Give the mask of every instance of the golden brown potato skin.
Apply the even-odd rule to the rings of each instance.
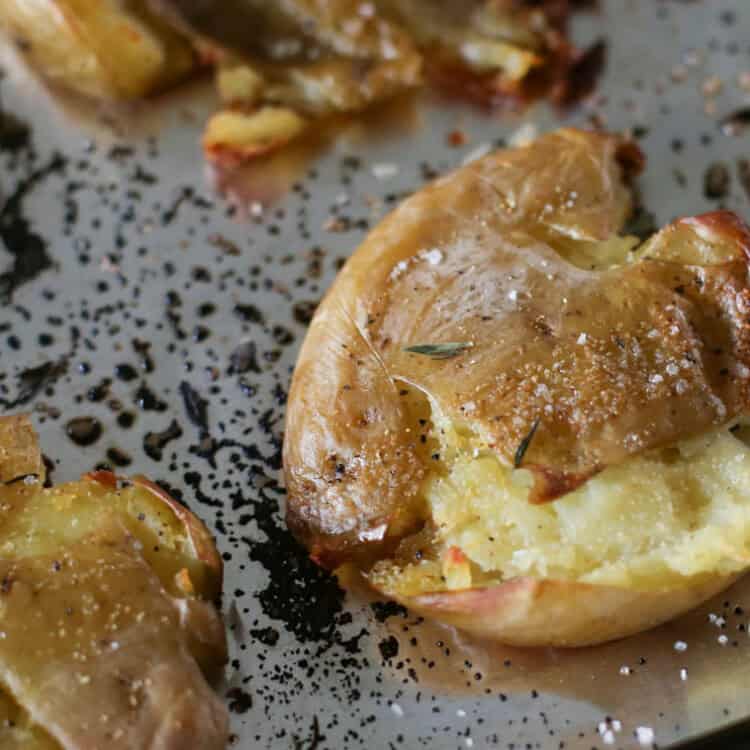
[[[0,681],[20,710],[34,746],[78,750],[142,748],[146,750],[224,750],[228,737],[228,714],[222,702],[203,676],[216,677],[227,658],[225,630],[212,601],[221,590],[221,561],[209,532],[199,519],[157,487],[141,477],[121,484],[110,472],[94,472],[75,482],[47,489],[20,480],[0,486],[1,514],[0,599]],[[28,440],[31,427],[26,418],[0,418],[0,432],[5,439],[3,459],[24,453],[30,466]]]
[[[351,561],[366,573],[373,561],[404,557],[396,546],[429,550],[431,522],[422,481],[446,469],[439,454],[430,455],[430,418],[466,429],[507,468],[519,465],[519,444],[538,426],[520,461],[534,476],[529,502],[551,501],[573,490],[595,474],[639,454],[714,430],[747,410],[750,382],[750,330],[744,320],[750,305],[750,230],[734,215],[724,211],[675,221],[632,252],[632,262],[606,265],[600,244],[619,235],[631,207],[626,177],[643,164],[639,151],[615,136],[566,129],[542,137],[528,147],[497,152],[426,187],[386,218],[350,259],[316,312],[300,355],[288,402],[284,460],[288,492],[287,521],[318,563],[330,568]],[[715,573],[649,591],[524,577],[469,588],[411,594],[405,589],[384,590],[377,576],[371,583],[413,609],[481,636],[519,645],[582,645],[624,636],[672,618],[728,586],[734,576]],[[452,343],[461,345],[445,359],[410,353],[407,346]],[[415,392],[427,396],[432,414],[420,423],[412,404]]]
[[[737,577],[716,576],[678,589],[655,592],[646,592],[577,582],[518,578],[496,586],[420,595],[412,597],[393,596],[412,611],[454,626],[472,635],[519,647],[576,647],[593,645],[634,634],[668,621],[700,604],[730,586]]]
[[[164,88],[178,81],[193,69],[195,61],[191,46],[178,34],[146,10],[144,1],[136,0],[4,0],[0,5],[0,24],[28,61],[50,80],[79,93],[99,99],[137,99]]]
[[[469,424],[508,466],[538,418],[540,423],[522,464],[536,474],[532,501],[549,501],[575,488],[593,474],[634,454],[703,432],[738,413],[747,403],[750,380],[734,376],[737,368],[750,361],[750,336],[741,311],[750,305],[747,265],[750,232],[735,216],[725,212],[679,221],[651,238],[635,264],[593,271],[571,265],[563,256],[565,244],[605,241],[620,230],[631,207],[623,172],[641,167],[638,151],[614,136],[562,129],[524,148],[500,151],[428,186],[384,219],[345,266],[317,312],[301,352],[290,393],[284,451],[289,495],[288,522],[318,560],[336,565],[356,550],[394,541],[420,524],[419,484],[428,468],[400,393],[407,384],[428,395],[450,422]],[[406,352],[408,345],[459,342],[467,346],[451,359],[435,359]],[[691,366],[670,377],[660,363],[688,357]],[[693,357],[694,348],[714,353]]]

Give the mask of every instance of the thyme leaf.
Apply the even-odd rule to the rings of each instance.
[[[473,345],[469,343],[455,342],[449,342],[437,344],[420,344],[414,345],[404,348],[404,351],[409,353],[427,356],[433,359],[446,359],[454,357],[460,354]]]
[[[520,468],[526,453],[536,432],[541,420],[541,417],[537,417],[527,435],[522,439],[517,448],[514,457],[514,468]]]

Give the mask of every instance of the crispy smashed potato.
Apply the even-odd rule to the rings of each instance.
[[[268,106],[292,109],[308,119],[355,112],[422,84],[426,78],[449,90],[490,104],[508,97],[526,99],[549,94],[561,101],[570,98],[566,80],[571,77],[579,55],[566,40],[566,24],[571,8],[567,0],[529,4],[508,0],[473,0],[458,4],[450,0],[376,0],[364,4],[356,0],[287,0],[282,3],[270,3],[265,0],[232,0],[218,13],[212,5],[185,0],[152,0],[152,6],[194,38],[204,57],[218,66],[220,95],[234,110]],[[230,140],[219,149],[207,150],[209,160],[219,153],[225,160],[234,144]],[[233,158],[238,161],[268,151],[239,148]],[[268,140],[277,147],[286,141],[281,137]]]
[[[581,645],[620,637],[670,619],[725,587],[750,565],[750,453],[741,427],[750,399],[750,333],[744,319],[750,304],[750,229],[726,211],[676,221],[644,243],[620,234],[631,208],[627,179],[642,166],[636,147],[611,136],[563,129],[525,147],[498,152],[428,186],[381,223],[349,261],[315,315],[299,359],[289,399],[284,452],[290,526],[322,565],[355,564],[375,588],[419,611],[483,636],[518,645]]]
[[[204,151],[211,160],[225,166],[230,166],[274,150],[299,136],[305,130],[306,122],[293,111],[285,108],[265,107],[250,113],[227,110],[213,115],[209,121],[203,136]]]
[[[94,472],[75,482],[44,489],[41,456],[29,449],[30,423],[23,417],[0,418],[0,434],[3,438],[0,533],[0,746],[35,750],[116,748],[224,750],[228,737],[227,711],[206,680],[216,678],[226,659],[225,631],[213,603],[221,591],[222,565],[209,531],[194,515],[146,479],[119,480],[109,472]],[[10,466],[17,473],[15,481],[7,479]]]
[[[296,130],[303,121],[361,111],[430,80],[448,91],[489,104],[508,99],[525,100],[548,95],[560,103],[573,102],[577,67],[587,60],[567,42],[566,27],[574,0],[544,0],[530,4],[511,0],[471,0],[458,4],[449,0],[291,0],[280,3],[263,0],[230,0],[221,4],[180,0],[8,0],[0,5],[0,23],[27,58],[51,80],[96,99],[137,99],[173,84],[194,69],[198,60],[217,68],[217,87],[224,109],[211,119],[204,137],[206,158],[223,166],[257,158],[288,143],[291,115],[297,116]],[[584,79],[596,78],[589,60]],[[284,118],[269,119],[268,112],[286,112]]]
[[[195,55],[189,42],[146,9],[146,3],[139,0],[4,0],[0,5],[0,23],[24,56],[50,80],[85,95],[105,99],[136,99],[172,85],[194,69]]]

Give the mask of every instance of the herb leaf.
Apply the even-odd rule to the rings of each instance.
[[[528,433],[520,442],[514,456],[514,468],[520,468],[526,453],[536,432],[541,420],[541,417],[537,417]]]
[[[446,359],[454,357],[468,349],[473,345],[469,343],[453,342],[437,344],[422,344],[414,345],[404,348],[405,352],[427,356],[434,359]]]

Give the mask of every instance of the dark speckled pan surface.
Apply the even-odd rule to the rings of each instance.
[[[605,37],[609,61],[595,96],[566,116],[541,105],[520,114],[484,113],[459,104],[431,99],[397,102],[368,122],[345,127],[338,140],[297,147],[228,181],[207,175],[198,146],[201,124],[212,105],[208,82],[125,112],[99,110],[61,95],[51,96],[6,52],[0,91],[0,408],[4,412],[31,411],[56,481],[68,480],[100,464],[161,480],[215,530],[226,565],[224,612],[230,635],[231,659],[222,688],[232,712],[235,747],[301,750],[452,748],[557,749],[659,747],[738,719],[750,712],[750,582],[740,583],[719,599],[675,623],[620,643],[576,652],[527,652],[480,645],[411,616],[399,607],[341,593],[335,582],[307,560],[280,520],[284,499],[279,460],[285,400],[295,356],[316,303],[364,234],[402,196],[467,158],[534,128],[541,132],[565,123],[632,131],[649,160],[639,184],[644,208],[636,218],[641,232],[680,216],[725,207],[750,217],[750,7],[744,0],[604,0],[599,11],[578,17],[575,34],[581,43]]]

